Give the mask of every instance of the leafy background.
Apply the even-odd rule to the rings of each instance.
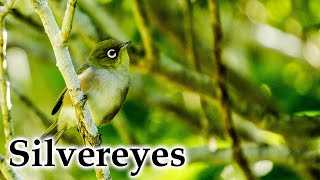
[[[270,121],[265,120],[262,116],[273,113],[256,108],[257,104],[253,103],[248,107],[246,112],[259,111],[262,117],[233,116],[240,121],[236,126],[245,125],[244,130],[239,132],[242,138],[244,147],[251,147],[262,150],[271,147],[280,149],[271,153],[272,155],[251,160],[252,154],[246,154],[255,172],[262,179],[315,179],[320,177],[319,154],[320,145],[319,128],[320,86],[319,82],[320,52],[320,36],[319,32],[320,12],[320,0],[221,0],[219,5],[223,35],[223,59],[229,70],[248,82],[251,88],[273,102],[272,106],[290,117],[303,117],[297,126],[283,117]],[[98,129],[102,134],[104,146],[115,146],[137,144],[155,146],[164,145],[170,148],[180,144],[188,149],[193,148],[208,147],[219,150],[224,150],[230,148],[230,142],[225,134],[223,124],[215,104],[206,105],[208,114],[201,110],[199,93],[186,88],[190,82],[175,83],[175,77],[165,76],[134,64],[131,69],[131,84],[128,96],[122,110],[108,126]],[[16,137],[32,138],[39,137],[55,118],[50,116],[51,109],[58,95],[65,85],[63,79],[55,65],[55,58],[50,44],[38,17],[27,0],[18,0],[6,22],[8,34],[8,48],[7,53],[9,77],[13,88],[11,95],[13,107],[12,116]],[[75,19],[69,43],[69,47],[75,67],[79,67],[85,62],[92,47],[99,41],[110,38],[133,41],[129,51],[134,63],[143,53],[143,45],[132,8],[132,0],[80,0],[77,7]],[[191,49],[187,49],[186,34],[186,6],[183,0],[173,1],[169,0],[155,1],[142,1],[139,6],[144,7],[148,21],[153,43],[163,58],[169,58],[190,72],[195,70],[187,59]],[[227,156],[215,160],[215,154],[196,159],[180,169],[169,168],[159,169],[147,165],[142,171],[138,179],[245,179],[240,170]],[[211,28],[207,0],[192,0],[192,29],[194,36],[194,50],[197,60],[200,64],[201,73],[213,78],[215,67],[213,55],[213,34]],[[42,169],[36,170],[29,167],[17,169],[19,173],[27,179],[96,179],[93,169],[82,169],[74,165],[69,168]],[[239,82],[237,88],[231,89],[236,95],[232,96],[236,104],[242,104],[247,98],[256,98],[249,93],[247,84]],[[57,21],[61,24],[66,1],[49,0]],[[64,135],[61,145],[81,144],[81,140],[75,128]],[[111,169],[112,179],[129,179],[128,174],[128,169]],[[48,119],[40,118],[35,112],[35,108],[41,111]],[[0,146],[0,154],[5,153],[4,142],[1,137]],[[25,100],[21,100],[21,95],[29,99],[35,107],[26,104]],[[3,127],[0,123],[0,134],[3,138]],[[195,153],[202,155],[204,150]],[[166,65],[175,67],[175,63]],[[263,105],[268,102],[259,102]],[[310,121],[315,124],[308,125]]]

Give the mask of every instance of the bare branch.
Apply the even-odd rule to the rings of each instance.
[[[66,45],[67,41],[68,41],[69,37],[72,27],[73,20],[76,6],[77,4],[77,0],[69,0],[67,5],[67,9],[66,9],[64,17],[62,26],[61,31],[62,44],[65,45]]]
[[[249,166],[249,164],[245,156],[242,151],[240,138],[237,133],[233,123],[232,117],[232,113],[230,103],[230,99],[227,88],[226,79],[227,74],[225,65],[223,64],[221,55],[222,51],[222,33],[219,14],[218,0],[210,0],[209,3],[211,18],[211,23],[214,34],[213,33],[214,41],[214,55],[216,62],[217,81],[219,89],[221,94],[220,99],[220,108],[221,116],[225,124],[227,132],[232,142],[232,150],[233,158],[243,171],[248,180],[253,180],[255,178]]]
[[[70,92],[71,98],[74,104],[79,104],[80,106],[83,99],[83,94],[80,87],[80,82],[78,78],[72,63],[71,59],[70,54],[66,45],[64,44],[60,35],[60,31],[49,6],[48,1],[44,0],[31,0],[33,6],[36,11],[39,15],[43,23],[46,32],[52,45],[57,62],[57,66],[61,72],[64,78],[66,85]],[[96,127],[93,122],[87,106],[84,106],[85,112],[83,113],[85,117],[82,121],[86,121],[84,124],[86,129],[88,130],[88,133],[93,135],[94,137],[98,135],[98,131]],[[81,106],[77,109],[81,108]]]
[[[63,28],[63,33],[61,33],[47,0],[31,0],[32,5],[39,16],[44,26],[46,32],[52,45],[57,62],[57,66],[59,69],[64,79],[74,105],[75,105],[78,122],[78,128],[84,141],[84,145],[89,145],[93,147],[99,146],[101,143],[101,138],[97,128],[93,122],[88,107],[85,103],[83,92],[81,90],[80,86],[80,82],[73,66],[68,48],[66,43],[72,26],[71,26],[73,18],[74,8],[76,4],[76,0],[70,0],[67,7],[67,11],[71,11],[65,13],[66,17],[64,17]],[[95,169],[97,178],[100,179],[111,179],[110,172],[108,166],[107,167],[101,168],[96,167]]]

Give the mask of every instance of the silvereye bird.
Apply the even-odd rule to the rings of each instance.
[[[96,126],[100,127],[107,124],[113,119],[120,109],[125,99],[128,92],[130,79],[129,74],[129,56],[126,48],[131,43],[129,42],[122,43],[116,40],[106,40],[97,44],[95,48],[91,52],[87,61],[77,72],[80,82],[82,90],[87,98],[87,102],[93,121]],[[57,142],[65,131],[70,128],[77,126],[77,120],[75,110],[66,87],[64,89],[58,98],[52,111],[52,115],[56,114],[61,109],[58,118],[46,131],[42,137],[44,137],[50,134],[54,134],[54,138]]]

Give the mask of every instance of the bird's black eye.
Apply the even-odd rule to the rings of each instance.
[[[107,52],[107,54],[108,58],[113,59],[117,57],[117,53],[115,49],[109,49]]]

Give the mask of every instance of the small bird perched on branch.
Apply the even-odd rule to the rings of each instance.
[[[112,39],[99,42],[91,52],[87,61],[77,72],[81,85],[82,90],[86,96],[89,109],[94,123],[99,127],[103,126],[109,123],[119,111],[125,99],[128,92],[130,79],[129,74],[129,58],[127,48],[131,41],[123,43],[116,40],[110,40]],[[59,117],[46,131],[42,136],[42,138],[52,134],[56,144],[63,133],[69,128],[77,126],[77,117],[69,94],[67,88],[64,88],[58,98],[52,111],[52,115],[56,114],[60,109]]]

